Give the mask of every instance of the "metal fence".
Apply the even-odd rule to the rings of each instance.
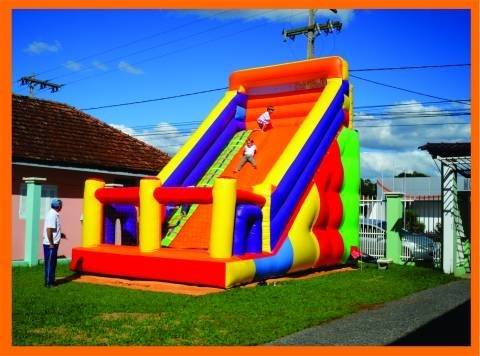
[[[416,196],[412,199],[404,199],[404,211],[407,209],[413,212],[416,216],[418,221],[424,225],[424,233],[428,236],[435,237],[440,235],[442,216],[442,203],[440,195],[422,195],[420,196]]]
[[[364,253],[377,258],[385,257],[386,251],[385,217],[385,202],[372,197],[362,196],[360,202],[361,215],[360,218],[360,250]]]
[[[400,233],[402,246],[401,259],[405,262],[413,261],[414,262],[423,262],[428,264],[433,263],[434,266],[440,266],[441,256],[441,243],[432,239],[425,234],[420,234],[410,233],[403,230]]]
[[[406,262],[411,261],[431,263],[435,266],[440,266],[442,253],[441,242],[441,223],[442,219],[441,200],[439,196],[419,196],[419,197],[403,199],[404,208],[403,227],[400,232],[402,246],[401,259]],[[360,247],[362,252],[374,257],[379,258],[386,256],[386,202],[372,197],[362,196],[360,202]],[[406,213],[407,209],[414,214],[416,222],[420,223],[423,227],[421,232],[415,233],[407,230],[408,226],[406,218]]]

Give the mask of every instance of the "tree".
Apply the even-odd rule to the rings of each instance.
[[[406,208],[405,215],[405,226],[406,230],[416,233],[423,233],[425,229],[425,224],[419,221],[417,216],[415,212],[413,210],[407,209]]]
[[[372,197],[376,197],[377,188],[376,186],[376,182],[374,182],[369,179],[363,179],[362,177],[361,181],[360,192],[361,195]]]
[[[395,176],[395,178],[412,177],[429,177],[429,176],[423,173],[415,171],[414,171],[410,173],[406,172],[402,172],[399,174]]]

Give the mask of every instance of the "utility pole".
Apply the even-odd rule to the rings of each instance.
[[[51,83],[50,81],[46,80],[40,80],[35,78],[35,75],[30,75],[32,76],[27,76],[21,77],[19,81],[20,81],[21,85],[28,85],[30,98],[34,96],[34,90],[37,85],[41,90],[46,88],[50,89],[52,93],[54,93],[58,91],[63,85],[64,84],[59,84]]]
[[[294,40],[297,35],[307,35],[307,59],[314,58],[314,46],[315,38],[321,33],[327,34],[333,33],[333,29],[340,31],[342,27],[342,23],[338,21],[333,21],[328,20],[325,24],[319,24],[315,22],[315,9],[309,9],[308,25],[307,26],[299,28],[287,30],[283,30],[284,41],[287,41],[288,38]],[[337,13],[337,9],[330,9],[332,12]]]
[[[309,13],[307,31],[307,59],[310,59],[314,57],[314,44],[315,38],[314,34],[315,14],[315,10],[313,9],[309,9]]]

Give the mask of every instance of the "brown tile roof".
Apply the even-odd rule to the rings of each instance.
[[[167,163],[170,158],[167,154],[106,124],[93,117],[65,104],[18,95],[13,95],[12,112],[13,121],[12,126],[13,147],[12,148],[13,160],[25,162],[110,170],[152,175],[156,174]]]

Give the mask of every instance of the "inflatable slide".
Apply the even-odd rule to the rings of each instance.
[[[341,57],[327,57],[237,71],[230,74],[228,91],[183,146],[156,177],[144,177],[138,187],[111,187],[97,179],[88,179],[85,184],[83,217],[82,246],[73,249],[70,268],[78,272],[138,279],[156,280],[225,288],[299,271],[346,263],[352,250],[359,246],[358,224],[360,167],[358,133],[353,129],[352,104],[352,89],[348,81],[348,65]],[[256,148],[256,167],[248,163],[237,173],[236,169],[248,139],[252,139]],[[271,127],[264,131],[258,129],[257,118],[270,106],[274,107],[271,117]],[[122,228],[114,229],[118,220]],[[121,239],[115,237],[120,231]]]

